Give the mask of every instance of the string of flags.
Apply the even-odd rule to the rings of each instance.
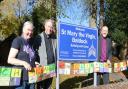
[[[29,83],[33,83],[41,81],[45,79],[50,78],[56,76],[56,72],[55,68],[56,70],[56,65],[55,64],[51,64],[46,66],[41,66],[33,68],[28,74],[29,78]]]
[[[21,75],[21,69],[8,67],[2,67],[1,65],[0,70],[0,79],[1,83],[0,81],[0,86],[16,86],[20,85]]]
[[[124,61],[112,64],[111,63],[103,62],[97,62],[83,63],[71,63],[60,61],[59,64],[59,74],[68,74],[66,75],[75,74],[81,74],[88,75],[90,73],[98,72],[102,73],[106,72],[109,73],[116,72],[120,72],[126,70],[128,65],[128,61]]]
[[[111,64],[106,62],[103,63],[99,62],[82,63],[72,63],[60,61],[59,64],[59,74],[71,75],[75,74],[73,75],[79,75],[83,74],[84,75],[88,75],[90,73],[98,72],[102,73],[106,72],[109,73],[116,72],[120,72],[126,70],[127,70],[128,65],[128,61],[124,61],[116,63]],[[0,69],[0,81],[3,81],[0,84],[0,86],[16,86],[20,85],[21,75],[22,69],[11,67],[6,67],[1,66]],[[39,66],[34,68],[30,71],[29,71],[28,75],[29,79],[29,83],[35,83],[43,80],[48,78],[55,77],[56,75],[56,65],[54,64],[49,64],[51,65],[43,66]]]
[[[16,86],[20,85],[21,77],[21,75],[22,69],[18,68],[10,67],[1,66],[0,69],[0,81],[3,81],[1,82],[0,82],[0,86]],[[29,79],[29,83],[35,83],[43,80],[48,78],[56,76],[56,72],[55,70],[56,66],[55,64],[51,64],[46,66],[41,66],[33,68],[31,71],[29,71],[28,75]]]

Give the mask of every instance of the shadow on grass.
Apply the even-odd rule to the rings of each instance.
[[[88,76],[76,76],[72,78],[69,78],[64,81],[59,85],[60,87],[60,89],[74,89],[79,88],[77,89],[84,87],[89,86],[93,84],[93,80],[92,77],[93,79],[93,74],[89,74]]]
[[[126,70],[122,72],[128,80],[128,70]]]

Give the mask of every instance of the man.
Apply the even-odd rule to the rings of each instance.
[[[40,65],[45,65],[43,66],[50,64],[55,63],[56,57],[56,40],[54,26],[54,21],[51,19],[46,19],[44,25],[45,31],[44,31],[36,37],[35,42],[36,45],[35,46],[38,56],[38,61]],[[36,89],[49,89],[51,88],[52,78],[50,78],[45,80],[44,80],[38,83],[37,86],[38,88]]]
[[[108,37],[108,27],[107,26],[103,26],[100,31],[100,33],[98,45],[99,47],[98,46],[99,50],[98,57],[99,62],[106,62],[110,63],[110,61],[112,57],[112,52],[111,48],[112,44],[110,39]],[[101,84],[100,83],[100,79],[102,75],[103,81],[104,84],[108,84],[109,82],[109,73],[98,73],[97,78],[97,85]]]
[[[31,70],[32,67],[35,67],[35,51],[34,53],[32,42],[30,40],[31,36],[32,38],[33,32],[33,28],[34,28],[33,24],[29,21],[28,21],[26,22],[25,22],[22,29],[22,33],[21,36],[17,37],[13,40],[11,48],[9,54],[8,59],[8,63],[16,66],[17,67],[22,68],[23,72],[22,70],[23,73],[21,79],[22,77],[21,82],[21,84],[20,85],[15,87],[15,89],[35,89],[35,84],[29,84],[28,81],[28,71]]]

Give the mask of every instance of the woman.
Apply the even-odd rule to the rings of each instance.
[[[22,29],[22,33],[21,36],[17,37],[13,40],[11,48],[9,54],[8,59],[8,63],[16,66],[20,68],[22,68],[23,72],[22,70],[21,84],[20,85],[15,87],[15,89],[33,89],[35,88],[34,84],[29,84],[28,81],[28,71],[30,71],[32,67],[35,67],[35,53],[33,49],[32,44],[30,40],[31,36],[32,38],[33,30],[34,26],[33,25],[31,22],[27,21],[28,22],[25,22]]]

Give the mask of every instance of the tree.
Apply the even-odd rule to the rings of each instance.
[[[128,15],[127,16],[128,10],[127,12],[128,1],[126,0],[116,0],[118,1],[112,0],[107,0],[107,5],[106,14],[105,19],[106,17],[105,21],[106,23],[111,29],[113,31],[117,29],[121,30],[125,32],[127,32],[127,29],[126,28],[128,27],[127,22],[128,24],[128,17],[127,19]]]
[[[2,39],[2,40],[6,38],[11,34],[14,33],[18,34],[19,30],[20,28],[21,30],[20,25],[24,22],[26,18],[30,18],[31,15],[29,14],[31,13],[33,8],[32,7],[34,3],[33,0],[31,0],[31,2],[27,0],[4,0],[0,2],[0,13],[1,11],[0,16],[0,39]]]
[[[37,2],[35,4],[32,14],[32,18],[34,25],[36,29],[36,33],[40,32],[40,31],[42,27],[42,25],[45,19],[52,18],[56,19],[56,0],[37,0]]]
[[[7,37],[8,36],[13,33],[17,33],[17,28],[18,30],[19,23],[16,16],[15,17],[15,13],[13,9],[13,6],[12,6],[15,1],[15,0],[11,2],[10,0],[3,0],[0,4],[1,17],[0,18],[0,38],[3,39]]]
[[[113,40],[117,42],[117,44],[121,46],[122,51],[124,51],[126,51],[128,46],[128,41],[127,43],[128,38],[128,34],[127,30],[128,26],[128,9],[127,11],[128,7],[128,1],[126,0],[106,0],[107,4],[107,6],[105,12],[106,13],[105,18],[105,22],[109,28],[110,30],[110,34]],[[123,53],[123,55],[121,56],[123,59],[126,53],[124,52]]]

